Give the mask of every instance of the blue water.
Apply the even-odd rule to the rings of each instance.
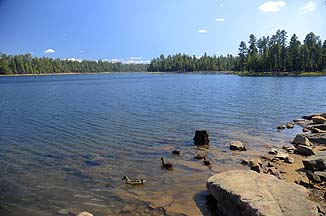
[[[266,145],[279,147],[288,142],[301,129],[297,127],[280,133],[275,130],[276,126],[310,113],[325,112],[326,77],[243,77],[231,75],[118,73],[114,74],[8,77],[0,77],[0,215],[48,215],[55,215],[58,210],[70,208],[72,211],[87,210],[98,215],[129,215],[128,210],[122,210],[126,203],[133,204],[132,212],[137,212],[141,215],[160,214],[160,209],[147,206],[155,196],[172,197],[174,203],[182,202],[197,206],[205,214],[201,205],[203,201],[194,199],[197,190],[205,190],[205,182],[209,176],[229,167],[238,167],[238,159],[242,156],[229,153],[228,149],[230,140],[240,140],[246,143],[251,151],[266,152]],[[207,151],[214,165],[211,169],[204,167],[197,161],[193,161],[193,154],[198,150],[191,144],[195,129],[204,129],[210,131],[211,145]],[[125,175],[145,178],[148,182],[144,187],[126,188],[121,179]],[[159,159],[162,155],[176,165],[174,172],[161,171]],[[182,149],[181,157],[172,157],[170,153],[174,148]]]

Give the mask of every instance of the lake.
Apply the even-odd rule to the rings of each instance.
[[[301,129],[298,125],[292,130],[277,132],[276,126],[310,113],[325,112],[325,101],[321,100],[326,94],[326,77],[243,77],[231,75],[118,73],[110,74],[43,76],[0,77],[0,215],[15,216],[21,215],[34,216],[58,215],[58,211],[66,209],[72,212],[88,211],[97,216],[118,215],[170,215],[184,213],[189,215],[208,214],[205,203],[205,186],[207,178],[215,173],[230,169],[249,169],[240,164],[241,158],[250,158],[267,151],[272,146],[279,147],[289,142]],[[209,149],[200,149],[194,146],[192,139],[197,129],[209,130],[211,144]],[[243,153],[229,152],[230,140],[242,140],[250,151]],[[121,180],[124,175],[134,178],[144,178],[148,182],[143,186],[127,186]],[[195,153],[206,151],[213,164],[210,168],[193,158]],[[161,170],[160,163],[161,155],[176,166],[173,171]],[[181,149],[181,156],[171,156],[171,150]]]

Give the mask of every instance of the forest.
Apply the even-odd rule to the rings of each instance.
[[[263,72],[275,74],[280,74],[284,72],[300,73],[303,72],[326,72],[326,39],[323,43],[321,38],[313,33],[307,34],[302,44],[295,33],[288,41],[288,36],[286,30],[278,30],[275,35],[269,36],[264,36],[258,39],[252,33],[247,44],[244,40],[240,42],[238,56],[235,57],[231,55],[223,56],[207,56],[206,52],[202,57],[191,56],[180,54],[165,57],[163,54],[158,58],[153,59],[148,67],[148,71],[177,72],[212,71],[238,71],[252,73],[254,74]]]
[[[111,72],[127,72],[132,71],[136,72],[141,71],[147,71],[147,65],[143,64],[130,64],[114,63],[100,60],[96,61],[85,60],[83,61],[74,61],[66,59],[65,60],[48,58],[43,57],[43,58],[32,57],[32,54],[18,55],[12,55],[0,54],[0,75],[27,74],[39,74],[62,73],[88,73]]]
[[[131,71],[136,72],[140,71],[159,72],[192,72],[201,71],[205,72],[218,71],[245,72],[248,74],[265,74],[280,75],[286,73],[299,74],[303,72],[311,73],[316,72],[321,72],[326,73],[326,39],[323,43],[321,38],[312,32],[306,35],[305,39],[301,42],[295,33],[289,40],[286,30],[278,30],[273,36],[264,36],[257,39],[256,35],[250,34],[248,43],[241,41],[239,47],[237,56],[229,55],[209,56],[205,53],[202,57],[191,56],[184,54],[168,55],[166,58],[163,54],[158,58],[153,58],[149,64],[129,64],[115,63],[101,60],[95,61],[86,60],[80,61],[73,61],[66,59],[56,59],[41,57],[43,58],[34,57],[30,54],[20,55],[12,55],[0,54],[0,75],[25,74],[71,73],[87,73],[110,72],[127,72]]]

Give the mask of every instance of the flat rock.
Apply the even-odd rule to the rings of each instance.
[[[283,160],[289,156],[289,154],[287,153],[282,152],[278,152],[276,156],[274,157],[279,159],[282,160]]]
[[[230,150],[246,151],[247,150],[246,148],[241,141],[231,141],[230,148]]]
[[[326,152],[319,152],[318,154],[311,156],[303,160],[302,161],[304,166],[306,170],[317,171],[322,171],[326,170]]]
[[[299,135],[295,135],[297,136],[293,139],[292,144],[299,145],[311,146],[309,139],[303,134],[297,134]]]
[[[286,125],[283,124],[278,126],[277,125],[276,129],[281,130],[282,130],[286,129]]]
[[[312,148],[304,145],[298,145],[296,149],[296,153],[306,156],[316,155],[315,154],[315,153]]]
[[[293,129],[294,128],[294,124],[292,122],[288,122],[286,125],[287,129]]]
[[[269,150],[269,154],[274,154],[275,156],[278,152],[278,150],[274,148],[272,148]]]
[[[314,216],[318,214],[316,204],[308,199],[308,192],[304,187],[282,181],[271,175],[261,174],[252,171],[234,170],[218,174],[208,179],[207,188],[209,192],[217,201],[217,211],[223,216],[231,216],[235,215],[254,216],[262,215],[275,216],[296,216],[301,215],[310,216]]]
[[[322,144],[320,145],[325,144],[326,146],[326,133],[319,133],[315,134],[309,134],[305,136],[309,139],[310,143],[311,142],[315,144]]]
[[[314,116],[310,119],[313,121],[313,124],[324,124],[326,121],[326,119],[323,117],[319,115],[320,116]]]

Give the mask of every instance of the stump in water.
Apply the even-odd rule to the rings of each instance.
[[[200,131],[197,130],[195,133],[195,135],[193,139],[194,140],[194,144],[197,145],[209,145],[209,135],[206,130]]]

